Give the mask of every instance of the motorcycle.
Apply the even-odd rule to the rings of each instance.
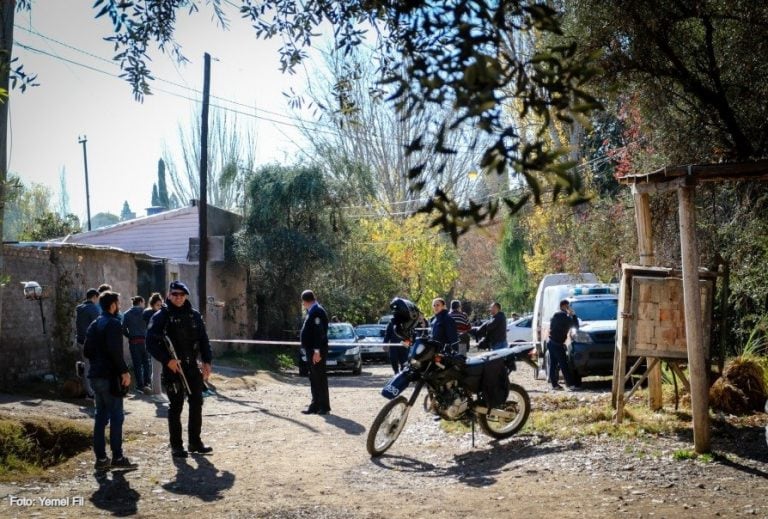
[[[526,424],[530,412],[530,398],[524,387],[509,382],[509,373],[515,369],[515,351],[511,348],[500,349],[469,359],[454,352],[455,345],[446,345],[426,337],[415,338],[414,328],[419,311],[412,302],[397,297],[391,304],[396,334],[410,345],[406,367],[389,381],[382,390],[382,395],[390,400],[379,412],[370,428],[366,444],[367,450],[372,457],[380,456],[390,448],[398,438],[421,391],[426,387],[425,409],[448,421],[470,420],[478,423],[482,431],[492,438],[501,439],[511,437]],[[406,398],[403,393],[412,383],[416,385],[410,397]]]

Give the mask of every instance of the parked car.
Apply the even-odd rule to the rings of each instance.
[[[379,324],[364,324],[355,327],[355,332],[358,337],[358,343],[360,347],[363,360],[378,360],[385,361],[389,358],[382,345],[387,325]]]
[[[329,349],[326,365],[327,371],[332,371],[351,370],[353,375],[360,375],[362,371],[362,360],[358,338],[351,323],[330,323],[328,331]],[[300,348],[299,371],[301,376],[308,376],[309,372],[308,367],[308,362],[303,348]]]
[[[508,344],[512,345],[514,343],[526,342],[527,343],[532,342],[532,315],[527,315],[516,319],[508,319],[507,322],[506,332]]]
[[[393,317],[393,315],[389,314],[390,315],[385,315],[380,317],[378,323],[379,324],[385,325],[385,326],[389,324]]]

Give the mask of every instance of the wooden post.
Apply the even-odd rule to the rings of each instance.
[[[696,226],[694,198],[695,190],[694,185],[686,185],[678,188],[679,220],[681,245],[683,294],[684,298],[685,326],[689,367],[694,436],[694,448],[697,453],[705,453],[710,451],[710,439],[708,405],[708,387],[706,357],[702,342],[702,319],[701,296],[699,278],[699,254],[696,236]]]
[[[613,377],[612,384],[612,405],[615,410],[615,419],[617,424],[622,423],[624,410],[624,374],[626,370],[627,357],[626,350],[627,345],[624,341],[625,332],[625,328],[628,324],[628,318],[626,315],[629,309],[628,299],[629,283],[629,272],[625,265],[622,265],[622,276],[619,293],[619,301],[618,310],[620,313],[617,325],[616,340],[616,346],[614,352]]]
[[[655,257],[650,206],[648,193],[640,193],[633,189],[634,202],[640,262],[641,266],[653,266],[655,262]],[[661,363],[652,363],[652,358],[646,358],[646,364],[649,368],[648,373],[648,401],[650,409],[655,411],[661,409],[663,405]]]

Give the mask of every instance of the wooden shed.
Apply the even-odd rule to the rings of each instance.
[[[653,305],[652,282],[639,290],[645,290],[646,302],[640,297],[637,304],[644,305],[642,319],[649,323],[640,327],[641,333],[645,333],[642,351],[652,356],[662,341],[680,346],[683,337],[689,370],[695,451],[701,453],[710,451],[707,350],[708,342],[704,339],[709,333],[709,320],[704,310],[707,305],[706,295],[702,295],[699,248],[696,237],[695,189],[699,183],[744,180],[768,180],[768,159],[750,162],[710,164],[667,167],[648,173],[629,174],[620,178],[620,182],[630,187],[634,196],[640,267],[654,267],[656,262],[651,221],[650,198],[652,194],[676,191],[678,200],[679,228],[682,265],[680,271],[683,304],[679,310],[684,323],[682,333],[673,326],[665,328],[667,335],[656,338],[654,329],[661,322],[660,305]],[[621,416],[624,376],[620,355],[626,360],[626,351],[621,351],[620,342],[630,329],[629,319],[642,317],[626,311],[623,317],[620,313],[617,334],[617,355],[614,372],[614,401],[617,406],[617,419]],[[658,362],[668,351],[648,359],[649,383],[649,397],[652,408],[661,408],[661,384]],[[670,307],[666,311],[675,311]]]

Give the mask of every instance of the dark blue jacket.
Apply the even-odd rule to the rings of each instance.
[[[133,306],[124,314],[122,322],[124,335],[129,338],[140,337],[144,338],[147,330],[147,322],[143,319],[144,308],[137,306]]]
[[[151,317],[146,337],[146,346],[149,353],[165,367],[171,357],[164,339],[166,335],[170,337],[179,358],[199,355],[203,363],[210,364],[212,360],[212,352],[203,320],[200,313],[192,307],[188,299],[180,308],[174,305],[167,299],[165,304]]]
[[[76,307],[76,337],[77,343],[82,345],[85,341],[86,333],[90,324],[97,319],[101,311],[98,305],[89,300],[87,300]]]
[[[328,316],[325,310],[319,303],[315,303],[309,308],[300,333],[300,339],[301,345],[307,353],[310,359],[313,350],[319,350],[322,356],[326,356],[328,352]]]
[[[431,333],[431,338],[443,344],[455,344],[458,340],[458,335],[455,321],[449,314],[448,310],[444,308],[432,318]]]
[[[383,339],[383,343],[396,343],[400,342],[400,338],[395,334],[395,324],[391,319],[385,330],[385,334]]]
[[[94,321],[89,326],[86,333],[87,346],[86,351],[93,352],[89,355],[90,367],[88,378],[111,378],[129,372],[123,356],[123,338],[120,320],[113,314],[103,313]]]

